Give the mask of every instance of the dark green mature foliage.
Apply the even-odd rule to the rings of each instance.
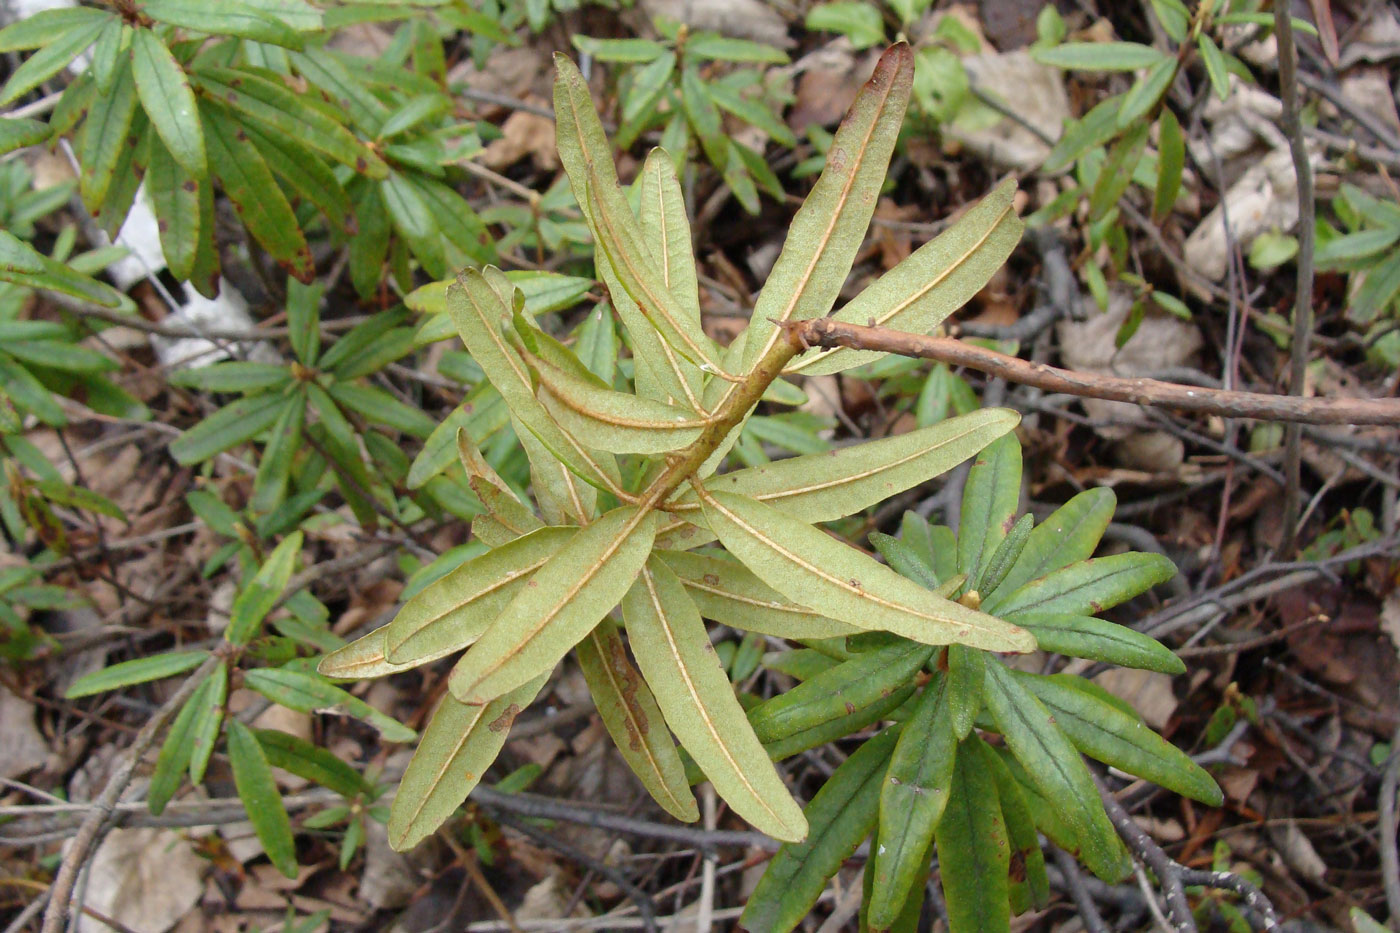
[[[1213,779],[1177,748],[1151,731],[1128,705],[1078,676],[1028,674],[994,654],[956,645],[936,650],[899,638],[859,636],[772,655],[765,662],[802,680],[797,687],[748,711],[767,744],[791,753],[808,746],[808,735],[827,742],[890,721],[842,764],[805,810],[811,833],[805,842],[780,849],[751,898],[742,921],[754,931],[790,930],[804,917],[844,860],[868,837],[865,917],[870,930],[913,929],[935,855],[953,932],[1006,928],[1011,914],[1044,905],[1049,889],[1037,833],[1079,857],[1096,875],[1115,882],[1130,870],[1127,855],[1105,814],[1081,753],[1212,806],[1222,797]],[[892,566],[910,579],[1029,630],[1042,650],[1171,674],[1185,670],[1175,654],[1146,636],[1096,616],[1174,575],[1173,565],[1160,555],[1130,553],[1095,559],[1093,555],[1114,511],[1114,494],[1105,488],[1083,492],[1034,527],[1029,516],[1016,517],[1021,478],[1021,449],[1012,435],[991,443],[975,460],[965,487],[958,533],[908,513],[900,537],[872,534],[872,542]]]

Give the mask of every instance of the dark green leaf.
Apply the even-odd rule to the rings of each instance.
[[[986,766],[984,743],[973,735],[963,743],[957,754],[948,805],[936,831],[936,841],[950,933],[1001,933],[1010,927],[1008,871],[1011,856],[994,774]]]
[[[136,87],[144,110],[171,155],[182,168],[195,178],[206,178],[209,171],[203,127],[188,77],[183,68],[163,42],[148,27],[134,30],[132,41],[132,61]]]
[[[296,878],[298,868],[290,821],[267,759],[252,731],[236,718],[230,718],[228,728],[228,750],[236,789],[263,849],[277,869],[287,878]]]
[[[262,155],[228,113],[219,106],[206,106],[202,111],[210,165],[242,221],[254,238],[298,280],[309,283],[315,276],[314,262],[293,210],[275,181]]]
[[[108,691],[121,687],[167,678],[196,668],[209,656],[208,652],[203,650],[165,653],[118,663],[81,677],[65,691],[64,698],[73,699]]]
[[[833,772],[804,811],[810,828],[806,841],[782,845],[747,901],[740,923],[754,933],[785,933],[796,927],[809,913],[829,881],[875,825],[882,779],[900,729],[894,726],[866,742]]]

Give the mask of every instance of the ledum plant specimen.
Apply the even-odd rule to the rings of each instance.
[[[724,349],[703,333],[688,221],[670,155],[653,150],[630,194],[620,187],[607,139],[579,70],[560,56],[555,91],[559,154],[597,246],[596,265],[634,350],[633,392],[596,378],[573,351],[525,316],[519,292],[494,268],[465,271],[448,292],[448,309],[468,350],[509,406],[513,428],[531,461],[531,502],[498,477],[465,434],[458,434],[460,455],[485,510],[472,532],[490,547],[410,600],[391,623],[326,657],[319,670],[343,678],[383,676],[464,651],[397,792],[389,824],[390,841],[400,850],[415,845],[453,813],[499,753],[513,717],[533,700],[558,662],[574,647],[600,714],[624,757],[659,805],[683,821],[698,818],[691,783],[704,775],[736,813],[777,840],[802,841],[809,825],[771,761],[831,740],[831,730],[792,717],[756,735],[710,643],[704,620],[814,645],[899,637],[926,648],[911,678],[938,646],[956,644],[991,652],[1030,652],[1037,642],[1026,628],[979,611],[976,596],[959,594],[961,579],[932,590],[816,527],[856,513],[953,467],[1012,430],[1019,416],[1006,409],[985,409],[898,436],[719,475],[717,469],[760,400],[794,395],[783,374],[832,373],[868,362],[878,355],[846,347],[819,353],[793,340],[791,323],[829,315],[867,230],[909,98],[913,73],[912,51],[901,43],[886,51],[833,141],[824,172],[799,211],[746,331]],[[1003,263],[1022,233],[1008,182],[836,312],[840,319],[925,333],[970,298]],[[878,718],[894,709],[886,699],[858,713]]]

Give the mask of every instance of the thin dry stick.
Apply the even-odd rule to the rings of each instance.
[[[1296,175],[1299,210],[1299,247],[1289,387],[1289,395],[1302,396],[1304,385],[1309,341],[1313,324],[1312,306],[1314,241],[1314,195],[1312,169],[1304,140],[1299,111],[1297,57],[1292,28],[1290,4],[1276,2],[1274,8],[1284,126]],[[1296,423],[1288,425],[1285,435],[1285,472],[1287,483],[1285,489],[1282,552],[1291,552],[1297,535],[1301,492],[1301,427]]]
[[[44,915],[41,933],[59,933],[63,928],[74,887],[80,869],[97,843],[120,797],[130,783],[139,760],[153,744],[166,724],[193,693],[203,679],[210,675],[223,658],[217,654],[211,654],[185,681],[181,686],[151,717],[136,735],[127,753],[119,763],[90,811],[76,831],[51,888],[51,897]]]
[[[1392,739],[1390,752],[1380,787],[1378,804],[1381,860],[1384,890],[1390,914],[1389,923],[1391,929],[1400,933],[1400,860],[1397,856],[1397,819],[1396,808],[1397,786],[1400,782],[1400,728],[1397,728]]]
[[[952,338],[928,336],[854,324],[824,318],[782,323],[793,339],[812,347],[844,347],[889,352],[904,356],[928,359],[968,368],[1045,391],[1230,417],[1308,424],[1400,425],[1400,399],[1306,398],[1188,386],[1144,378],[1131,378],[1066,370],[1002,354]]]

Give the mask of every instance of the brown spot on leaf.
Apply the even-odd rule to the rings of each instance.
[[[845,701],[844,706],[847,714],[851,715],[855,713],[856,709],[855,705],[849,701]]]
[[[357,156],[355,162],[355,168],[357,172],[362,173],[366,171],[367,167],[367,163],[363,156]]]
[[[521,708],[518,704],[510,703],[495,720],[488,724],[488,729],[493,733],[499,733],[509,729],[514,720],[521,710]]]
[[[703,576],[703,581],[706,585],[713,586],[717,586],[721,583],[719,577],[715,574],[708,573]]]
[[[184,191],[188,193],[197,193],[198,189],[198,184],[196,180],[192,179],[186,179],[181,186]]]

